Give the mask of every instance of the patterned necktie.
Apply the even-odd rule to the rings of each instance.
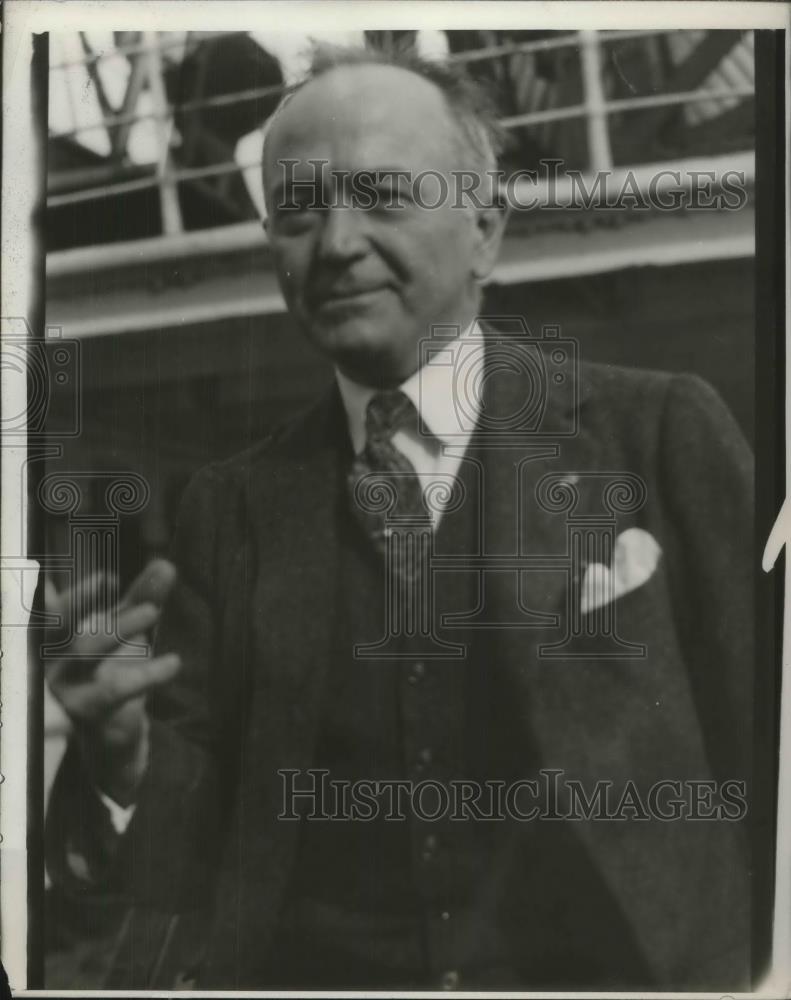
[[[431,516],[424,500],[422,486],[413,465],[392,443],[392,436],[399,428],[410,425],[416,426],[418,415],[413,403],[402,391],[380,391],[369,402],[366,413],[366,443],[364,449],[354,460],[347,481],[352,511],[379,552],[387,558],[389,551],[392,567],[400,576],[412,577],[418,570],[415,539],[431,531]]]

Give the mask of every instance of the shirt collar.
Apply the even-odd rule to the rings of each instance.
[[[472,340],[470,336],[474,324],[453,340],[437,341],[437,349],[432,348],[425,364],[402,383],[399,387],[412,401],[424,425],[439,442],[463,447],[467,444],[480,411],[480,402],[470,390],[480,385],[475,370],[484,361],[480,339]],[[377,390],[354,381],[336,368],[336,378],[346,414],[351,441],[356,455],[364,449],[366,437],[365,422],[367,405]],[[456,377],[463,367],[463,378]]]

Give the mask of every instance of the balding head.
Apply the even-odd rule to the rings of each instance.
[[[494,101],[483,87],[464,73],[448,65],[422,59],[412,53],[388,54],[365,48],[346,48],[323,44],[315,47],[308,75],[286,98],[271,121],[270,134],[290,102],[303,90],[315,83],[323,86],[329,83],[328,76],[355,69],[369,69],[367,77],[374,80],[379,99],[386,98],[387,86],[395,88],[396,98],[401,87],[405,88],[398,103],[404,104],[412,92],[420,93],[420,81],[426,84],[442,98],[444,110],[455,136],[459,158],[457,168],[484,172],[496,170],[498,157],[505,144],[505,133],[498,123]],[[417,130],[425,129],[426,125],[421,116],[422,107],[418,104],[413,107]],[[374,95],[359,89],[351,97],[358,102]],[[346,73],[346,80],[353,88],[357,82],[352,74]]]
[[[271,125],[265,145],[264,171],[265,189],[269,189],[277,161],[283,159],[283,151],[298,155],[309,142],[313,154],[319,149],[336,170],[365,169],[399,165],[447,172],[469,166],[470,156],[462,156],[463,142],[443,94],[433,83],[409,70],[387,65],[361,64],[336,67],[311,80],[290,98]],[[348,156],[352,150],[355,154],[353,164]],[[410,163],[406,163],[405,154],[411,154]]]

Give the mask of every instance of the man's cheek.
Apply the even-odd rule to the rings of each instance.
[[[277,277],[287,303],[297,303],[301,298],[301,293],[304,288],[304,278],[296,262],[282,257],[278,262],[277,269]]]

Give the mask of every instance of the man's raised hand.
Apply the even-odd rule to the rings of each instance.
[[[48,684],[71,720],[88,770],[99,789],[123,806],[133,801],[148,761],[148,719],[145,705],[147,693],[172,679],[181,667],[177,654],[152,656],[149,635],[176,580],[176,568],[166,560],[153,560],[131,585],[123,599],[117,602],[104,576],[97,573],[58,595],[50,585],[45,592],[46,611],[57,613],[66,626],[77,624],[72,637],[61,653],[45,661]]]

